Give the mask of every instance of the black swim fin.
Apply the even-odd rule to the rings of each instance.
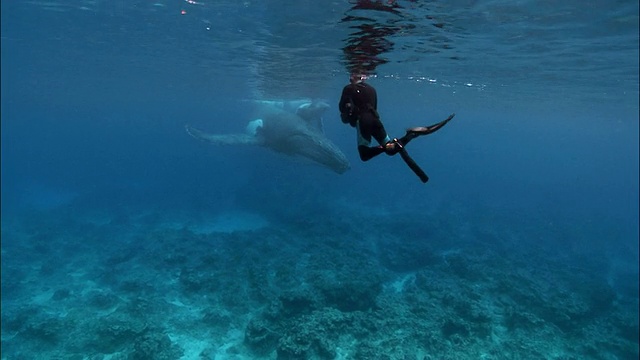
[[[430,134],[438,130],[448,123],[456,115],[453,112],[449,117],[442,121],[438,123],[428,126],[420,127],[416,127],[410,128],[406,130],[408,136],[409,135],[417,136]]]
[[[426,183],[429,179],[429,178],[426,174],[409,155],[403,147],[399,152],[402,158],[409,167],[420,179],[423,183]]]
[[[404,147],[412,139],[422,135],[432,134],[443,127],[455,116],[455,112],[450,115],[444,120],[438,123],[429,126],[409,128],[405,136],[400,139],[393,139],[398,144],[400,148],[399,152],[403,160],[420,179],[424,184],[430,179],[426,174],[409,155]]]

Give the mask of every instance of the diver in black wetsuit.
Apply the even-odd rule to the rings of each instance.
[[[372,86],[364,82],[364,76],[359,74],[352,74],[350,77],[350,84],[344,87],[339,104],[339,108],[343,123],[348,123],[357,129],[358,142],[358,151],[362,161],[367,161],[385,151],[385,145],[390,143],[389,147],[392,147],[390,138],[387,134],[377,112],[377,92]],[[372,147],[371,142],[372,136],[381,145]]]
[[[443,127],[454,115],[439,123],[425,127],[416,127],[408,129],[405,135],[399,139],[391,139],[387,133],[377,111],[377,94],[375,88],[364,82],[366,76],[358,73],[350,75],[350,83],[343,88],[339,106],[343,123],[349,123],[352,127],[356,127],[358,136],[358,151],[362,161],[367,161],[383,152],[389,155],[394,155],[401,152],[406,162],[404,147],[413,139],[419,136],[432,133]],[[378,142],[379,146],[371,146],[372,137]]]

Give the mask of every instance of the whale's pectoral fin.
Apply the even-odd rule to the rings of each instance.
[[[323,113],[330,107],[326,102],[320,101],[313,101],[304,103],[298,106],[296,110],[296,114],[306,122],[309,128],[322,133],[324,132],[322,118]]]
[[[215,144],[224,145],[243,144],[254,145],[258,145],[259,143],[255,136],[247,134],[212,134],[206,133],[198,129],[194,128],[187,124],[185,127],[186,132],[193,137],[200,140]]]

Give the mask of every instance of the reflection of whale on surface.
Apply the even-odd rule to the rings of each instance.
[[[248,123],[245,134],[209,134],[187,125],[185,130],[195,138],[215,144],[229,145],[238,144],[244,144],[264,146],[277,152],[293,156],[297,155],[304,157],[329,168],[339,174],[343,173],[350,168],[348,160],[339,148],[324,135],[322,128],[322,115],[330,106],[324,102],[306,101],[257,101],[259,118]]]

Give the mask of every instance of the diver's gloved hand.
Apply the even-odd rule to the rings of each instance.
[[[394,139],[386,143],[384,146],[385,153],[390,156],[392,156],[396,154],[402,150],[403,148],[402,144],[399,142],[397,138],[394,138]]]
[[[352,111],[348,112],[342,113],[339,115],[341,116],[341,120],[344,124],[348,124],[352,127],[356,127],[357,123],[357,117],[355,116],[354,115]]]

